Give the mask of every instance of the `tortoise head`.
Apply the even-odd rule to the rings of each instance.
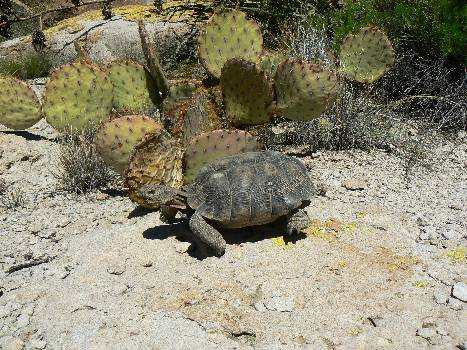
[[[186,194],[182,191],[176,189],[165,185],[155,184],[144,184],[138,191],[141,196],[152,206],[156,207],[165,206],[173,206],[179,208],[185,206],[186,199]]]

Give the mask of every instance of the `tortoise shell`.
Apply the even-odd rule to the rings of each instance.
[[[299,160],[275,151],[265,151],[263,152],[249,152],[223,158],[204,166],[188,188],[188,205],[204,217],[215,221],[223,227],[234,228],[265,224],[271,222],[295,209],[307,204],[315,192],[314,187],[305,167]]]

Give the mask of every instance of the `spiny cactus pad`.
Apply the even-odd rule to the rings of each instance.
[[[76,130],[80,129],[88,123],[92,122],[96,123],[108,117],[112,109],[112,85],[105,72],[95,65],[81,62],[64,65],[53,71],[45,88],[45,94],[43,104],[43,111],[48,123],[58,130],[62,130],[69,126]]]
[[[205,165],[215,160],[220,158],[245,152],[256,151],[261,148],[256,138],[247,132],[242,130],[216,130],[210,132],[204,133],[193,139],[186,149],[184,160],[184,169],[185,178],[184,183],[189,184],[196,176],[201,168]]]
[[[272,86],[264,73],[253,63],[238,59],[231,59],[226,62],[223,68],[220,82],[224,96],[225,110],[227,116],[235,126],[252,125],[261,124],[269,121],[270,115],[267,108],[273,102],[273,93]]]
[[[219,78],[221,74],[222,67],[228,59],[235,58],[241,58],[253,62],[258,61],[263,48],[263,38],[258,24],[253,20],[247,18],[245,13],[237,10],[226,10],[217,13],[212,16],[200,34],[198,42],[198,48],[200,60],[203,65],[214,77]]]
[[[130,115],[113,118],[101,123],[96,135],[96,146],[98,151],[106,163],[114,169],[119,174],[123,175],[128,165],[129,159],[135,145],[144,138],[147,134],[159,131],[163,128],[158,122],[146,116],[138,115]]]
[[[17,130],[27,129],[33,125],[41,119],[41,105],[34,91],[24,82],[12,77],[0,77],[0,123],[9,128]]]
[[[125,183],[129,190],[129,195],[130,199],[144,207],[151,207],[138,193],[138,189],[145,184],[163,184],[177,188],[181,188],[183,181],[182,164],[183,154],[183,150],[175,139],[163,129],[157,132],[147,135],[141,142],[137,144],[131,157],[125,179]]]
[[[113,105],[117,112],[122,113],[134,114],[141,113],[151,113],[156,109],[155,104],[157,101],[159,93],[155,84],[148,71],[142,65],[129,61],[116,61],[106,65],[105,70],[113,86]]]
[[[275,84],[277,103],[276,113],[290,119],[300,121],[310,120],[322,114],[330,105],[337,96],[338,88],[338,84],[336,75],[326,68],[319,64],[307,63],[297,60],[287,60],[279,65],[275,77]]]
[[[340,55],[340,72],[349,78],[358,82],[366,83],[370,83],[375,81],[382,77],[393,65],[395,61],[395,54],[391,43],[386,35],[380,29],[369,27],[363,27],[357,35],[350,34],[345,38],[341,46]]]

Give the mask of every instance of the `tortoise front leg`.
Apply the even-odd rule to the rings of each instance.
[[[195,212],[190,219],[189,226],[194,236],[199,247],[203,254],[206,253],[206,247],[210,248],[219,256],[223,255],[225,251],[226,242],[220,233],[203,218],[199,213]]]
[[[165,223],[170,224],[175,222],[176,220],[176,215],[180,209],[172,207],[164,205],[163,204],[160,208],[160,218],[163,223]]]
[[[309,226],[310,222],[309,218],[304,209],[299,209],[287,215],[287,235],[291,236],[292,235],[297,234],[301,231]]]

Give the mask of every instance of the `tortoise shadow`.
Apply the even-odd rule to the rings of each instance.
[[[285,220],[279,220],[269,224],[258,226],[254,226],[236,229],[227,229],[221,228],[219,230],[226,241],[228,245],[239,245],[243,243],[253,243],[265,240],[279,237],[283,237],[285,243],[294,243],[306,237],[303,233],[291,236],[284,235],[285,231]],[[182,219],[175,223],[161,225],[147,229],[142,234],[145,239],[151,239],[164,240],[171,237],[175,237],[181,241],[194,242],[193,236],[188,225],[188,220]],[[189,249],[188,254],[192,257],[201,260],[211,256],[215,256],[214,254],[204,255],[197,249]]]
[[[3,130],[2,133],[6,134],[15,135],[23,138],[29,141],[36,141],[47,140],[51,140],[41,135],[31,133],[31,132],[24,130]]]

